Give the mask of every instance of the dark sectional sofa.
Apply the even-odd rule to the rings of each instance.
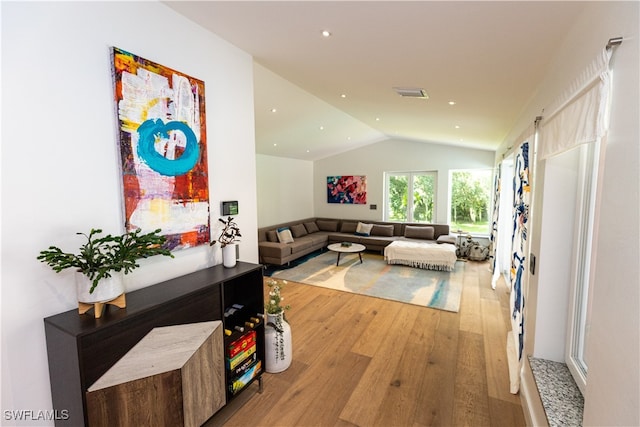
[[[362,244],[369,250],[383,252],[385,247],[395,240],[427,241],[451,244],[455,244],[455,236],[449,235],[449,224],[402,223],[362,220],[319,218],[309,218],[307,219],[288,222],[258,229],[259,258],[262,264],[282,265],[303,256],[337,242],[349,242]],[[283,243],[279,241],[278,230],[290,229],[294,241],[287,243]],[[373,225],[368,236],[355,234],[359,222]]]

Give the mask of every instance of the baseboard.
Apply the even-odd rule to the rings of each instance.
[[[520,392],[522,406],[527,426],[534,427],[547,427],[549,426],[539,393],[527,358],[525,358],[523,371],[521,375]]]

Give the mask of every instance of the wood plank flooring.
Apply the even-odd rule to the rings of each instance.
[[[466,262],[460,313],[454,313],[290,282],[283,294],[292,308],[286,315],[293,332],[294,359],[289,370],[278,374],[263,374],[263,393],[257,393],[258,385],[253,385],[207,423],[206,427],[287,426],[414,426],[524,426],[525,422],[519,396],[510,394],[506,353],[506,338],[508,327],[508,290],[501,279],[495,291],[490,288],[491,275],[487,263]]]

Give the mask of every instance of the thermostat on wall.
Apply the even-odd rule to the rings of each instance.
[[[222,203],[221,212],[222,210],[222,215],[226,216],[233,215],[237,215],[239,211],[238,205],[238,201],[223,201]]]

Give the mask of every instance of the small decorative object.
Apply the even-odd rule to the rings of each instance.
[[[219,221],[224,225],[217,240],[211,242],[210,245],[213,246],[216,242],[220,243],[222,250],[224,267],[230,268],[236,266],[236,256],[235,243],[238,237],[242,237],[239,228],[235,222],[233,217],[228,216],[227,220],[219,217]]]
[[[292,361],[292,339],[290,326],[286,320],[284,315],[285,311],[290,309],[289,305],[282,306],[281,303],[284,299],[281,295],[281,289],[288,283],[284,280],[270,279],[266,282],[269,288],[269,298],[265,307],[267,314],[267,322],[265,326],[265,342],[266,362],[265,370],[269,373],[277,373],[286,370],[290,365]]]
[[[122,276],[139,267],[138,259],[159,255],[174,257],[170,251],[161,246],[167,241],[164,236],[159,235],[160,229],[142,235],[140,229],[120,235],[114,236],[110,234],[102,237],[97,236],[102,233],[102,229],[91,229],[90,234],[80,233],[76,234],[85,236],[87,241],[79,249],[79,254],[66,253],[54,245],[45,250],[41,251],[37,259],[51,267],[57,273],[68,268],[75,268],[77,272],[76,276],[77,296],[79,303],[79,310],[82,315],[95,304],[95,317],[100,318],[105,302],[122,308],[126,306]]]
[[[341,245],[343,247],[351,247],[352,245],[352,243],[350,242],[342,242]]]
[[[482,261],[486,260],[488,256],[489,250],[488,248],[479,244],[472,245],[469,251],[469,259],[472,261]]]

